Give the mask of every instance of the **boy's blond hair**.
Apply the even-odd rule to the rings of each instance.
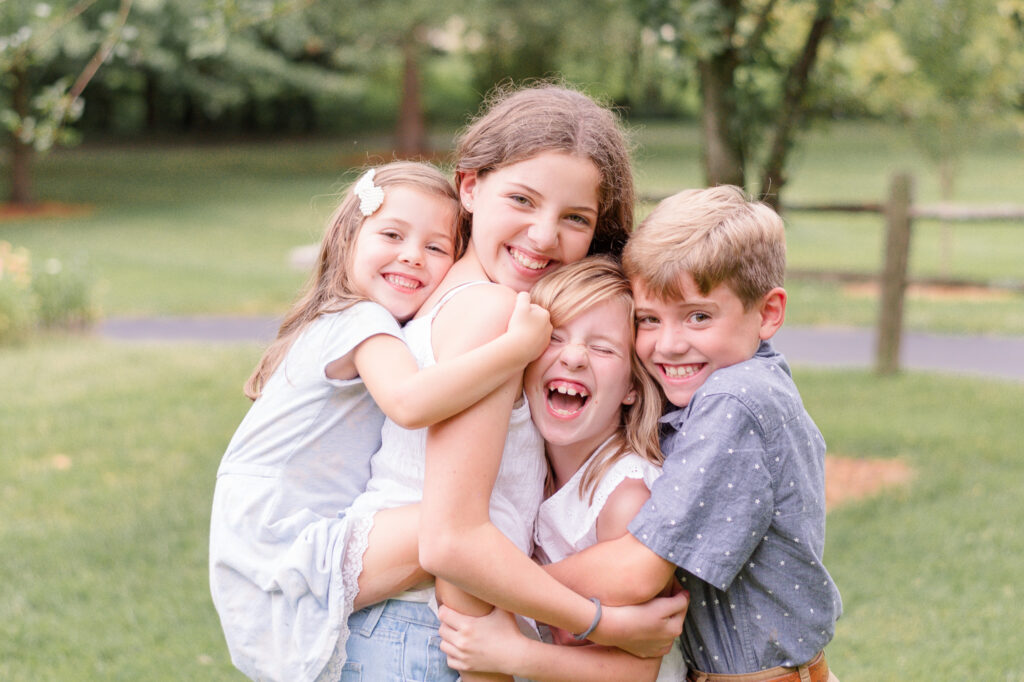
[[[623,267],[630,280],[641,284],[649,294],[664,300],[681,300],[680,274],[689,273],[701,294],[706,295],[719,284],[726,283],[740,299],[747,311],[771,289],[783,286],[786,258],[784,225],[779,215],[766,204],[749,199],[740,188],[729,184],[705,189],[682,191],[662,201],[638,227],[628,242],[623,254]]]

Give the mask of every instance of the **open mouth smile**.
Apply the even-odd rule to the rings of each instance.
[[[547,384],[547,405],[550,412],[556,416],[564,418],[573,418],[583,411],[590,397],[590,393],[588,389],[579,383],[562,380],[553,380]]]
[[[706,363],[693,363],[689,364],[674,365],[662,364],[660,366],[665,376],[670,379],[688,379],[699,373],[706,365]]]
[[[386,281],[399,290],[414,291],[423,287],[423,284],[418,280],[395,273],[387,273],[382,276]]]
[[[512,246],[506,246],[507,250],[515,263],[524,268],[537,271],[545,269],[551,263],[550,259],[537,258],[526,253]]]

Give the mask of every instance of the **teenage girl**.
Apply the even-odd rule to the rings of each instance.
[[[544,439],[549,469],[545,500],[539,511],[535,535],[537,559],[544,565],[556,562],[596,544],[623,536],[631,519],[650,496],[649,488],[661,472],[662,455],[657,438],[662,399],[658,388],[634,354],[634,305],[629,283],[616,263],[607,257],[594,256],[565,267],[543,279],[530,293],[533,301],[549,310],[554,328],[548,349],[526,369],[524,384],[534,421]],[[664,659],[636,658],[620,650],[583,644],[561,630],[552,629],[555,645],[526,638],[506,612],[498,610],[478,620],[444,608],[440,630],[450,666],[461,671],[498,671],[544,682],[567,680],[684,680],[685,668],[678,642]],[[603,566],[607,572],[618,567]]]
[[[254,679],[311,681],[321,672],[336,642],[346,592],[356,590],[341,574],[341,557],[351,535],[351,524],[342,514],[370,477],[369,458],[379,445],[384,413],[398,424],[413,427],[433,423],[476,401],[522,369],[542,349],[550,330],[546,312],[523,301],[507,332],[479,352],[420,371],[404,341],[400,323],[409,319],[440,284],[459,250],[456,193],[439,171],[423,164],[398,162],[367,171],[349,190],[331,219],[321,244],[319,259],[304,295],[294,306],[245,387],[254,403],[231,440],[218,471],[211,518],[210,561],[211,590],[234,664]]]
[[[360,575],[360,605],[398,596],[351,615],[347,670],[374,679],[456,679],[439,647],[438,621],[430,605],[434,588],[408,590],[422,579],[437,575],[437,598],[464,613],[484,614],[494,605],[639,653],[660,655],[680,632],[684,599],[663,600],[644,607],[605,608],[603,619],[595,603],[558,583],[531,560],[534,520],[541,501],[546,468],[542,443],[523,400],[521,377],[515,377],[458,415],[410,437],[385,427],[383,446],[373,462],[375,480],[379,465],[389,483],[370,482],[365,505],[358,499],[351,513],[371,520],[366,555],[345,565]],[[466,250],[406,330],[410,345],[426,363],[446,360],[470,351],[500,334],[517,292],[529,291],[541,277],[592,252],[618,253],[632,225],[633,188],[626,144],[614,115],[586,96],[566,88],[546,85],[500,94],[462,136],[457,149],[456,182],[470,240]],[[419,500],[423,501],[412,516],[386,508]],[[419,528],[418,537],[401,547],[411,528]],[[363,591],[366,577],[387,577]]]

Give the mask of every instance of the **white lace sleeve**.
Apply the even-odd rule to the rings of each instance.
[[[581,525],[581,531],[586,532],[595,528],[597,519],[613,491],[626,479],[642,479],[649,490],[653,483],[661,474],[661,468],[639,456],[634,454],[628,454],[613,464],[598,484],[594,494],[593,503],[587,508],[585,521]],[[574,543],[580,539],[575,537]]]

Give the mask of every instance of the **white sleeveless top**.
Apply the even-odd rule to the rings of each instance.
[[[340,587],[336,591],[341,617],[334,650],[317,680],[339,680],[347,657],[345,645],[349,635],[347,621],[352,611],[374,514],[378,511],[421,502],[424,484],[427,429],[407,430],[385,418],[381,433],[381,447],[370,459],[371,476],[364,491],[344,513],[350,532],[341,561]],[[546,468],[543,441],[532,422],[527,401],[522,397],[512,411],[499,471],[490,501],[490,517],[495,526],[528,555],[532,555],[534,522],[542,499]],[[449,290],[428,314],[414,319],[402,329],[406,343],[421,368],[436,364],[432,346],[432,323],[440,310],[456,293],[469,286],[492,283],[474,280]],[[394,597],[401,600],[430,603],[434,598],[434,587],[408,591]]]
[[[534,521],[543,497],[543,486],[547,470],[542,439],[532,422],[527,401],[522,397],[513,408],[499,470],[490,500],[490,517],[495,526],[527,555],[532,554]],[[407,430],[386,419],[382,431],[382,447],[371,459],[371,477],[365,493],[356,499],[348,515],[359,515],[419,502],[423,493],[427,429]],[[454,296],[468,286],[492,283],[481,281],[465,283],[447,292],[428,314],[410,321],[403,330],[408,345],[421,367],[436,364],[431,341],[432,324],[440,309]],[[398,598],[428,601],[432,589],[423,594],[407,593]]]
[[[541,563],[554,563],[597,543],[596,521],[611,493],[626,479],[642,479],[649,490],[661,473],[660,467],[633,453],[629,453],[618,460],[606,472],[594,490],[593,504],[588,493],[581,498],[579,494],[579,483],[593,455],[580,467],[570,480],[542,503],[537,518],[535,539],[537,548],[536,554]],[[671,650],[662,660],[657,682],[673,682],[686,679],[686,669],[678,637]],[[607,445],[607,440],[595,453]]]

